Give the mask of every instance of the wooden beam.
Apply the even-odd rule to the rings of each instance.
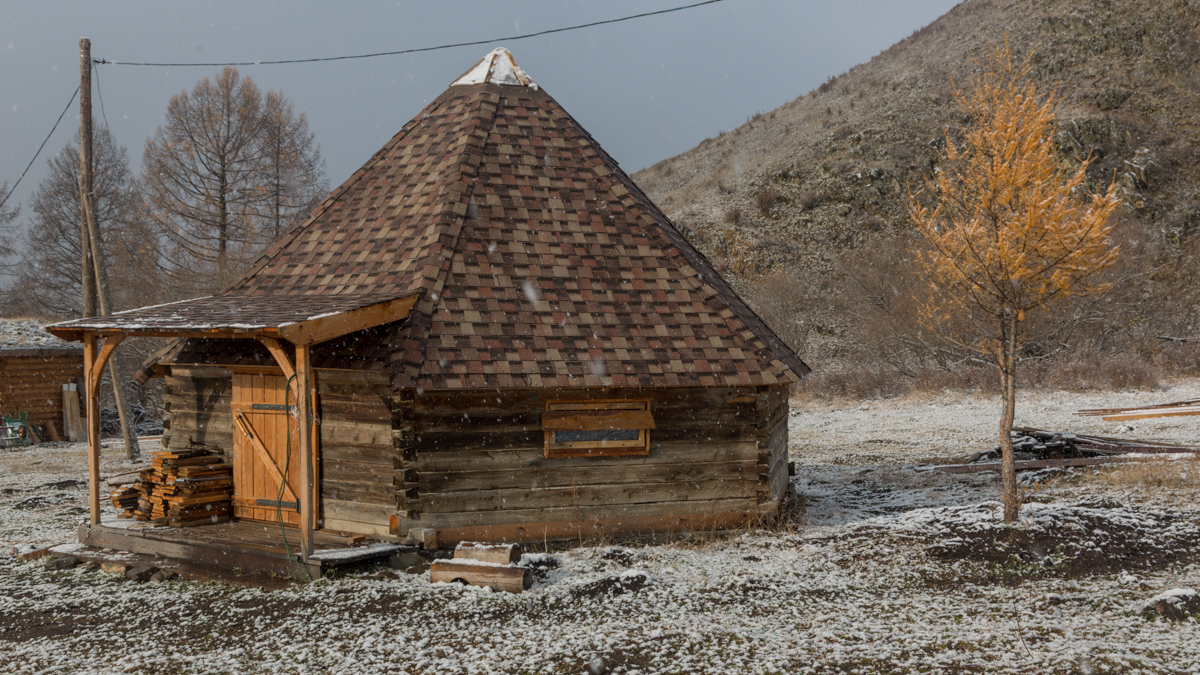
[[[299,487],[301,511],[300,518],[300,527],[302,558],[306,563],[313,551],[313,543],[315,492],[314,470],[315,466],[313,434],[313,411],[312,407],[315,384],[312,371],[309,345],[297,345],[295,355],[295,371],[297,388],[299,395],[296,401],[297,423],[299,428],[301,457],[301,483]]]
[[[93,380],[93,372],[101,372],[96,366],[97,359],[96,336],[86,333],[83,337],[84,347],[84,355],[85,399],[89,485],[89,497],[90,525],[95,527],[100,525],[100,439],[98,399],[94,387],[89,385]]]
[[[250,440],[251,444],[265,467],[279,485],[283,486],[286,495],[292,502],[297,500],[296,494],[287,482],[285,477],[282,473],[250,422],[246,419],[242,413],[238,412],[234,416],[235,423],[246,437]]]
[[[1145,410],[1137,412],[1132,411],[1103,416],[1102,421],[1124,421],[1179,416],[1193,416],[1200,415],[1200,406],[1191,406],[1183,407],[1161,409],[1159,410]]]
[[[1154,457],[1132,457],[1118,456],[1104,457],[1018,461],[1014,463],[1017,471],[1057,467],[1066,467],[1089,466],[1118,463],[1154,461],[1166,458],[1168,454],[1164,453]],[[1000,471],[1001,463],[994,462],[990,463],[930,466],[931,470],[958,474],[991,471]],[[1176,454],[1195,454],[1194,451],[1179,450]]]
[[[370,305],[366,307],[281,326],[278,331],[281,337],[295,344],[313,345],[343,336],[353,332],[401,320],[407,318],[420,295],[414,294],[406,297]]]
[[[266,347],[282,370],[284,377],[290,379],[296,375],[296,370],[291,360],[284,349],[280,340],[274,338],[259,336],[257,340]]]
[[[48,332],[68,342],[82,341],[84,334],[92,334],[101,338],[116,335],[128,337],[182,338],[229,339],[253,339],[264,333],[274,333],[270,328],[261,331],[235,330],[163,329],[159,328],[131,329],[56,328],[52,326],[45,328]]]
[[[89,394],[94,388],[97,392],[101,378],[102,380],[103,369],[112,355],[116,348],[124,339],[124,335],[113,335],[107,337],[96,358],[95,366],[89,374],[88,385]]]

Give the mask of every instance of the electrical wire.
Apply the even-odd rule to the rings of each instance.
[[[7,202],[29,170],[36,161],[42,150],[51,137],[64,116],[70,108],[79,92],[79,87],[77,87],[68,103],[50,131],[39,147],[34,156],[8,193],[0,202],[0,211]]]
[[[180,63],[128,62],[99,60],[95,63],[130,66],[179,67],[194,67],[249,66],[322,62],[370,58],[424,52],[460,47],[481,45],[504,41],[513,41],[551,34],[575,30],[685,10],[721,2],[725,0],[706,0],[688,5],[577,25],[546,30],[528,34],[434,46],[385,52],[331,57],[262,61],[236,62]]]
[[[96,76],[96,89],[100,104],[105,125],[105,127],[111,131],[111,128],[107,120],[103,98],[100,85],[100,68],[97,67],[92,69]]]
[[[290,469],[291,447],[291,435],[290,426],[285,426],[285,466],[282,473],[282,478],[276,500],[276,505],[277,518],[287,558],[296,562],[311,583],[312,577],[306,566],[302,564],[293,557],[286,534],[282,510],[282,502]],[[293,373],[285,383],[285,419],[291,419],[290,400],[291,384],[297,377]],[[296,494],[297,504],[301,495]]]

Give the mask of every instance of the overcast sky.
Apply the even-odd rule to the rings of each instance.
[[[682,152],[761,111],[773,109],[875,55],[958,4],[955,0],[724,0],[718,4],[620,23],[493,45],[461,47],[427,53],[325,63],[247,66],[238,69],[265,90],[281,90],[306,116],[324,155],[330,184],[340,184],[453,80],[494,47],[507,46],[525,71],[560,102],[630,173]],[[450,0],[438,2],[363,2],[296,0],[286,2],[38,1],[5,0],[0,39],[0,182],[16,180],[78,85],[78,37],[91,37],[94,57],[114,61],[195,62],[254,61],[351,55],[517,35],[683,5],[696,0]],[[217,67],[141,67],[110,65],[97,67],[105,115],[118,142],[127,148],[134,171],[140,170],[143,145],[162,121],[169,97],[220,71]],[[25,203],[45,173],[46,160],[72,140],[79,123],[76,102],[11,200]],[[100,118],[100,97],[93,95],[96,116]]]

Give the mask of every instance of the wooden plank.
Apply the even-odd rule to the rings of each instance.
[[[241,568],[290,577],[298,571],[295,562],[288,560],[285,553],[217,542],[178,540],[174,541],[134,535],[133,531],[92,526],[81,537],[79,542],[88,545],[141,554],[159,556],[205,564],[231,569]],[[320,577],[320,564],[308,566],[309,573],[315,577]]]
[[[1200,415],[1200,407],[1189,407],[1185,408],[1164,409],[1156,411],[1150,410],[1134,413],[1125,413],[1110,415],[1106,415],[1102,417],[1102,421],[1124,421],[1144,419],[1183,416],[1193,416]]]
[[[265,446],[251,423],[244,415],[239,413],[234,418],[235,422],[250,443],[255,452],[259,462],[275,480],[277,485],[282,486],[286,501],[293,501],[297,500],[296,493],[283,475],[269,451]]]
[[[1017,471],[1055,467],[1064,467],[1087,466],[1117,463],[1127,463],[1151,461],[1160,461],[1169,455],[1159,455],[1155,457],[1132,457],[1118,456],[1090,458],[1059,459],[1018,461],[1014,463]],[[930,466],[929,470],[960,474],[988,471],[1001,471],[1001,462],[990,463]],[[1192,453],[1181,453],[1176,454],[1195,456]]]
[[[350,333],[405,319],[419,298],[420,292],[408,296],[318,318],[282,326],[278,330],[280,337],[299,346],[310,346],[346,335]]]

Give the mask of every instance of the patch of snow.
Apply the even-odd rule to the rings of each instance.
[[[470,70],[452,83],[451,86],[482,84],[489,83],[493,84],[517,86],[528,86],[536,90],[538,86],[517,64],[510,52],[502,47],[492,51]]]

